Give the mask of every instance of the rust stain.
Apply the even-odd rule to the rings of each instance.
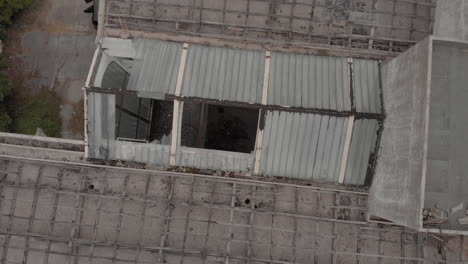
[[[70,26],[58,20],[52,20],[43,30],[51,34],[61,34],[73,32],[73,31]]]
[[[82,98],[80,101],[76,103],[72,103],[73,111],[71,120],[67,125],[68,129],[74,133],[72,134],[79,135],[82,139],[84,136],[84,101]]]
[[[323,50],[318,50],[317,55],[320,56],[329,56],[329,54],[328,50],[327,50],[321,49]]]

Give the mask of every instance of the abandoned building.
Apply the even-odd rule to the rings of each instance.
[[[140,39],[126,40],[111,38],[105,38],[97,55],[97,59],[88,95],[88,157],[93,159],[122,160],[163,165],[296,178],[363,186],[367,176],[372,177],[372,164],[378,136],[379,123],[383,120],[381,106],[381,93],[378,61],[340,57],[319,56],[215,47]]]
[[[468,259],[467,185],[467,177],[463,174],[468,146],[465,112],[468,54],[467,1],[399,0],[238,0],[234,1],[216,0],[173,1],[101,0],[99,4],[97,46],[84,87],[85,118],[85,137],[82,141],[0,133],[0,263],[360,263],[467,263]]]

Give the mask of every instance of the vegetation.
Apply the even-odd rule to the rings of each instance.
[[[37,128],[42,128],[48,136],[56,137],[60,137],[61,122],[60,115],[60,102],[55,93],[51,92],[47,88],[43,88],[38,92],[34,91],[34,95],[22,86],[22,81],[10,79],[7,74],[10,61],[6,60],[6,55],[2,54],[5,56],[0,56],[0,131],[12,132],[26,134],[35,134]],[[8,27],[12,25],[14,17],[19,14],[22,10],[31,6],[35,0],[0,0],[0,40],[5,40]]]
[[[10,131],[13,120],[12,115],[11,107],[12,103],[13,85],[12,83],[2,71],[7,67],[6,61],[3,56],[0,56],[0,131]],[[7,28],[13,24],[12,19],[16,15],[23,9],[30,6],[34,0],[0,0],[0,40],[6,40],[6,32]]]
[[[34,0],[0,0],[0,39],[5,41],[6,37],[6,33],[7,27],[13,24],[12,18],[24,9],[31,6],[33,4]]]
[[[60,102],[56,94],[50,91],[46,88],[42,88],[37,94],[24,96],[26,88],[14,85],[4,74],[0,72],[0,131],[8,132],[12,132],[24,134],[35,134],[37,128],[42,128],[47,135],[53,137],[60,137],[61,120],[60,117]]]
[[[39,93],[26,99],[26,103],[15,111],[15,117],[12,126],[14,132],[24,134],[35,134],[37,128],[41,127],[47,136],[56,137],[60,137],[61,124],[60,111],[60,102],[55,93],[51,92],[46,88],[42,88]]]
[[[12,122],[12,119],[10,115],[10,109],[8,109],[9,103],[10,99],[11,101],[12,87],[11,82],[8,80],[4,74],[0,73],[0,131],[10,131],[10,126]]]

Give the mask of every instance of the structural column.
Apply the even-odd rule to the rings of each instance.
[[[171,147],[170,160],[170,165],[175,167],[176,163],[176,153],[177,147],[179,143],[179,131],[181,123],[181,111],[183,107],[183,102],[176,99],[174,102],[173,118],[172,127]],[[184,42],[181,58],[176,85],[175,96],[181,96],[181,89],[184,73],[187,55],[188,49],[188,44]]]
[[[96,64],[97,58],[100,52],[100,44],[98,44],[93,57],[89,72],[85,83],[84,96],[84,140],[85,146],[84,144],[85,150],[84,155],[85,159],[87,159],[89,155],[88,138],[88,98],[87,89],[91,87],[91,76],[93,75]]]
[[[263,109],[259,111],[259,122],[257,130],[257,137],[255,151],[254,174],[259,174],[260,170],[260,163],[262,150],[264,130],[264,126],[266,115],[266,110]],[[265,58],[265,68],[263,85],[262,100],[262,105],[267,105],[268,91],[269,82],[270,64],[271,56],[270,51],[266,51]]]
[[[344,181],[346,171],[349,152],[351,142],[355,116],[351,115],[348,119],[348,121],[345,139],[342,157],[338,181],[341,185]],[[351,108],[351,112],[355,114],[356,110],[354,98],[353,85],[353,62],[352,58],[348,58],[348,73],[350,101]]]

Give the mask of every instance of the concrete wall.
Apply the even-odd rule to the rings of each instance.
[[[421,216],[422,186],[425,162],[424,152],[426,129],[426,115],[428,104],[427,98],[428,88],[429,56],[430,42],[428,38],[421,42],[396,58],[383,65],[382,72],[384,103],[386,111],[386,118],[381,143],[380,155],[373,183],[370,190],[369,205],[369,213],[371,214],[414,229],[419,229]]]
[[[468,124],[466,116],[467,112],[468,91],[467,87],[468,79],[466,72],[468,68],[468,44],[463,43],[440,41],[435,40],[433,46],[433,58],[429,128],[425,198],[425,208],[441,208],[448,212],[454,207],[462,202],[468,201],[468,178],[465,173],[468,169],[467,157],[468,151]],[[443,229],[468,231],[468,225],[458,225],[458,218],[466,216],[465,209],[449,215],[448,223],[442,226]]]
[[[456,39],[463,40],[468,40],[468,0],[438,0],[437,3],[435,18],[433,33],[436,36]]]

